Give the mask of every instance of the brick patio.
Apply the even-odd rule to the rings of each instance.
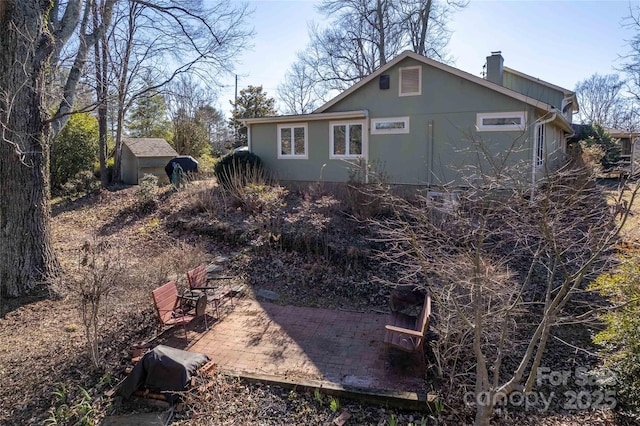
[[[420,406],[425,401],[424,382],[419,356],[387,350],[383,344],[384,326],[388,321],[388,315],[279,305],[248,299],[241,299],[218,320],[209,317],[209,331],[205,330],[202,321],[189,327],[189,343],[188,350],[207,354],[217,365],[217,370],[241,377],[283,385],[319,388],[336,393],[343,393],[381,399],[386,402],[394,400]],[[185,348],[186,340],[172,338],[164,344]],[[177,337],[185,336],[181,329],[171,333]]]

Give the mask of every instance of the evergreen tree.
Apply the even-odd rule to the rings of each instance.
[[[137,99],[129,116],[128,127],[130,136],[137,137],[163,138],[169,140],[173,138],[170,130],[171,124],[167,117],[167,108],[164,96],[156,91],[153,91],[147,96]]]
[[[241,119],[263,117],[276,115],[275,104],[275,99],[267,96],[267,93],[263,91],[262,86],[250,86],[240,91],[237,102],[232,111],[232,116],[230,120],[230,126],[235,130],[236,138],[235,146],[247,145],[247,129],[240,121]]]

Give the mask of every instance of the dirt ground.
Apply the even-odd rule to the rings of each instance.
[[[292,251],[281,251],[256,244],[256,237],[243,235],[230,223],[214,223],[204,220],[208,207],[202,200],[211,191],[209,183],[202,183],[178,194],[165,187],[158,195],[157,209],[138,206],[135,188],[122,188],[93,195],[74,201],[60,201],[53,206],[53,238],[55,248],[65,274],[73,270],[80,260],[82,246],[97,236],[108,241],[110,253],[126,268],[127,278],[115,288],[103,305],[101,331],[101,368],[94,368],[88,355],[83,323],[73,289],[63,277],[50,297],[4,301],[0,331],[0,424],[84,424],[82,418],[98,420],[106,414],[154,410],[158,408],[124,402],[104,395],[123,377],[134,345],[150,340],[157,332],[149,291],[171,278],[183,286],[185,270],[221,255],[229,259],[224,272],[235,276],[238,283],[280,293],[283,303],[386,312],[389,289],[372,282],[372,275],[381,275],[383,266],[369,264],[358,244],[338,239],[347,230],[357,233],[357,226],[338,214],[331,241],[338,241],[330,250],[344,250],[343,262],[331,261],[336,257],[308,256]],[[425,418],[428,424],[465,424],[473,419],[458,407],[445,407],[438,421],[429,413],[411,413],[350,401],[339,401],[340,409],[315,395],[256,384],[251,385],[216,375],[215,390],[204,401],[216,405],[215,415],[199,422],[203,424],[329,424],[343,410],[349,411],[353,418],[347,424],[388,425],[392,416],[402,425]],[[543,425],[616,425],[615,414],[607,410],[540,414],[503,412],[495,421],[500,424]],[[639,241],[640,203],[635,202],[625,239]],[[184,424],[190,424],[187,411],[176,418]],[[307,224],[308,230],[315,225],[311,214]],[[290,199],[291,207],[295,209],[296,200]],[[317,209],[331,209],[324,204]]]

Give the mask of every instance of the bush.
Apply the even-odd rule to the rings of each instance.
[[[100,188],[100,182],[95,177],[91,171],[86,170],[78,173],[64,184],[62,188],[63,194],[66,198],[74,198],[95,192]]]
[[[114,160],[113,158],[109,158],[107,161],[106,166],[107,172],[108,182],[111,182],[113,178]],[[101,173],[99,161],[96,161],[93,167],[94,171],[93,172],[96,179],[100,180],[101,178]]]
[[[50,169],[51,175],[51,184],[52,188],[61,188],[70,180],[77,176],[79,172],[91,170],[98,151],[98,127],[97,120],[89,114],[73,114],[62,130],[52,142],[51,147]]]
[[[605,128],[598,124],[595,124],[587,126],[583,126],[578,133],[577,137],[580,142],[580,149],[584,152],[585,147],[591,147],[596,146],[601,148],[601,156],[599,159],[601,171],[605,172],[609,171],[617,166],[620,159],[621,150],[619,140],[611,137],[607,132]]]
[[[158,184],[158,177],[154,175],[150,174],[145,174],[141,180],[139,185],[136,191],[136,195],[139,207],[154,207],[156,203],[156,199]]]
[[[219,184],[226,189],[234,187],[244,187],[248,182],[252,182],[254,177],[258,175],[264,174],[264,170],[262,162],[258,156],[248,151],[241,151],[239,152],[234,152],[225,156],[216,163],[214,169],[214,174]]]
[[[620,262],[616,272],[599,276],[591,287],[610,300],[616,306],[601,316],[607,327],[595,336],[594,341],[602,346],[605,359],[605,366],[613,370],[616,374],[615,390],[618,403],[637,412],[640,408],[640,250],[624,252],[619,258]]]

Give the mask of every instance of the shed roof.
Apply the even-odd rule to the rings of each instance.
[[[134,156],[139,157],[176,157],[178,154],[168,143],[165,139],[159,138],[124,138],[123,143],[130,149]]]

